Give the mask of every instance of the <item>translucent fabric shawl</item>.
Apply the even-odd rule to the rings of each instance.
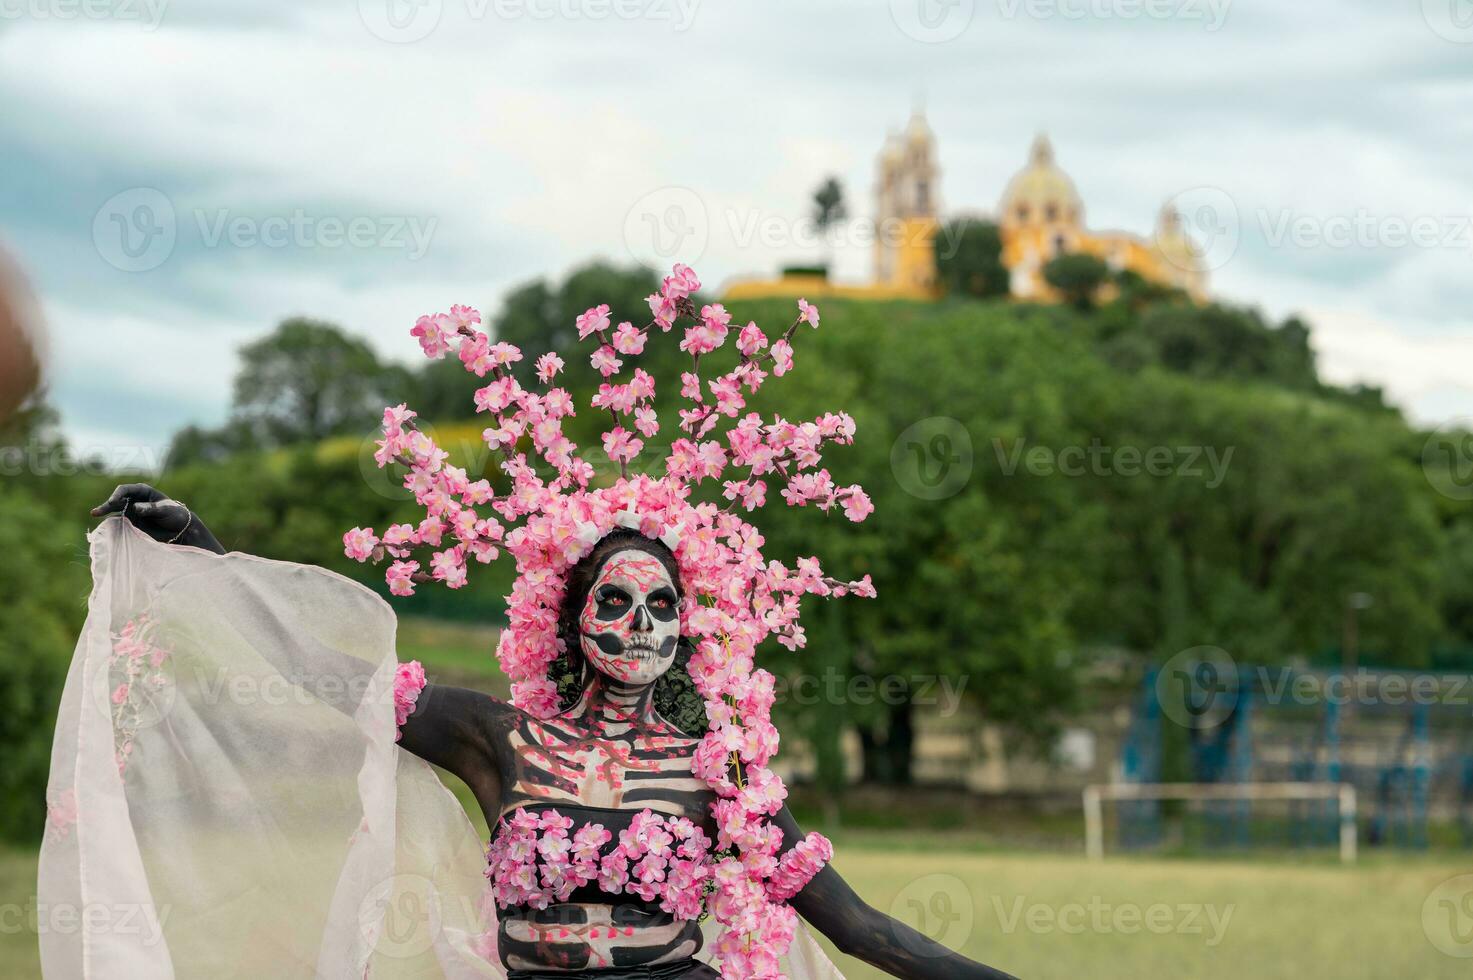
[[[393,699],[396,617],[372,591],[322,568],[158,544],[120,518],[109,518],[90,536],[94,584],[88,614],[67,678],[55,734],[38,887],[39,911],[52,925],[41,934],[42,969],[48,978],[344,978],[385,977],[504,978],[495,950],[495,908],[486,900],[485,851],[463,809],[427,764],[396,746]],[[789,955],[788,977],[836,979],[839,974],[802,930]]]

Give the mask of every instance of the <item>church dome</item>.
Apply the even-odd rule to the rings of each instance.
[[[1040,134],[1033,143],[1028,165],[1011,179],[1005,190],[999,209],[1000,220],[1006,225],[1041,224],[1082,225],[1083,203],[1072,180],[1056,165],[1051,144],[1045,135]]]

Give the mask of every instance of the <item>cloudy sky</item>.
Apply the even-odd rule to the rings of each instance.
[[[875,152],[921,101],[938,138],[947,210],[991,210],[1038,130],[1046,130],[1084,198],[1090,226],[1148,233],[1164,200],[1181,203],[1208,251],[1219,296],[1310,319],[1326,376],[1382,384],[1415,419],[1435,423],[1473,413],[1473,0],[416,0],[0,0],[0,239],[32,277],[51,327],[50,380],[71,438],[120,462],[147,462],[182,424],[223,419],[238,347],[292,314],[326,317],[368,337],[383,355],[408,360],[415,351],[404,332],[418,314],[462,301],[492,309],[509,286],[595,258],[691,261],[711,283],[820,255],[801,221],[813,186],[829,172],[842,178],[859,219],[869,216]],[[868,266],[861,221],[836,249],[840,274],[861,280]]]

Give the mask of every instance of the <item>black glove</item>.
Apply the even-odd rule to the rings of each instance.
[[[119,485],[105,503],[92,509],[91,514],[97,517],[120,513],[135,526],[157,541],[191,546],[223,555],[225,550],[205,524],[183,504],[170,498],[154,487],[140,483]]]

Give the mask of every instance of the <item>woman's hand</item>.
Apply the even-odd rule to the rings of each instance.
[[[99,517],[120,513],[136,527],[157,541],[192,546],[218,554],[225,554],[224,550],[207,526],[182,503],[172,499],[159,490],[147,484],[136,483],[118,486],[107,501],[91,510],[92,516]]]

